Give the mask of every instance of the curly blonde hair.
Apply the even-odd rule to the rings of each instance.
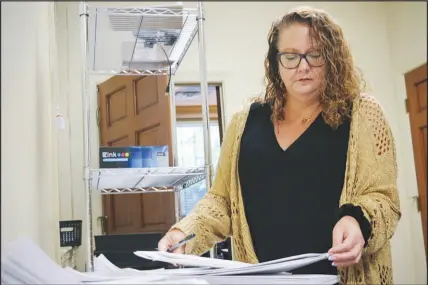
[[[341,28],[332,18],[329,14],[322,10],[308,7],[300,7],[288,13],[280,19],[274,22],[269,33],[268,38],[269,49],[264,62],[265,68],[266,91],[265,96],[263,101],[270,104],[272,108],[272,120],[275,122],[284,120],[284,115],[283,111],[286,101],[286,88],[279,74],[279,64],[277,56],[278,52],[278,39],[280,31],[291,24],[296,23],[307,25],[310,30],[310,35],[312,39],[319,47],[325,62],[326,73],[325,74],[325,82],[321,91],[320,102],[324,119],[329,126],[335,129],[348,117],[349,118],[351,114],[352,104],[353,100],[366,88],[366,84],[360,72],[354,65],[353,59],[348,44],[345,39]]]

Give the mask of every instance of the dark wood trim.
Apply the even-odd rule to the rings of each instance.
[[[427,182],[426,165],[427,161],[426,152],[426,147],[424,144],[423,133],[421,128],[427,128],[427,111],[426,106],[421,107],[419,102],[417,85],[427,84],[427,63],[409,72],[404,75],[405,81],[409,116],[412,139],[413,151],[418,189],[418,198],[420,202],[419,206],[422,219],[422,223],[426,260],[428,261],[427,223],[427,191]],[[423,94],[422,96],[427,96],[427,94]]]
[[[218,85],[216,85],[216,97],[217,105],[221,107],[219,108],[217,108],[217,114],[220,137],[220,145],[222,144],[223,138],[223,124],[221,102],[221,95],[220,86]]]
[[[177,121],[190,120],[202,120],[202,106],[198,105],[191,105],[187,106],[176,106],[176,115]],[[213,120],[217,121],[218,119],[218,107],[214,105],[210,105],[209,110],[210,120]]]

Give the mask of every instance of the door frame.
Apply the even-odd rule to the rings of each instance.
[[[208,81],[208,85],[214,85],[219,87],[219,90],[217,100],[217,104],[218,108],[220,111],[218,115],[219,126],[220,130],[221,136],[224,134],[225,128],[225,119],[224,98],[224,82],[220,81]],[[174,83],[174,87],[177,86],[200,86],[200,82],[191,80],[187,81],[183,80],[185,81],[175,81]],[[177,119],[175,113],[175,109],[174,111],[174,117],[175,121]],[[222,137],[220,137],[220,141],[222,141]]]
[[[416,140],[414,138],[419,131],[416,126],[412,124],[416,119],[415,114],[411,112],[413,105],[409,98],[409,94],[413,96],[414,88],[414,77],[417,76],[426,77],[422,81],[427,79],[427,62],[409,71],[404,74],[406,92],[406,96],[405,103],[406,107],[407,123],[410,129],[411,137],[411,142],[413,157],[414,158],[413,162],[415,169],[415,177],[417,189],[417,196],[412,197],[416,200],[418,209],[421,202],[420,192],[424,190],[420,190],[423,188],[425,183],[426,188],[427,181],[424,182],[422,176],[418,175],[422,170],[419,168],[424,168],[423,164],[423,160],[420,160],[420,156],[418,153],[422,147],[423,149],[424,147],[423,143],[422,145]],[[423,242],[425,257],[426,261],[428,261],[427,226],[422,211],[418,210],[418,214],[421,220],[419,224],[422,229],[423,238]],[[422,74],[425,73],[425,76]]]

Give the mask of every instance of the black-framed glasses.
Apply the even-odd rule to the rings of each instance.
[[[302,59],[305,59],[309,66],[314,67],[319,67],[325,64],[325,61],[320,51],[313,51],[305,54],[296,53],[292,52],[282,52],[277,54],[278,61],[279,61],[284,68],[289,69],[294,69],[298,67],[299,66]]]

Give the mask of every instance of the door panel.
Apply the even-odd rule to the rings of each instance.
[[[115,76],[98,85],[98,96],[100,112],[99,126],[100,132],[100,146],[132,146],[155,145],[168,145],[170,166],[172,166],[171,122],[169,98],[164,94],[168,79],[164,76]],[[151,193],[147,194],[131,194],[103,195],[103,213],[107,218],[107,234],[126,234],[157,231],[164,232],[168,230],[175,221],[174,200],[174,193]]]
[[[427,66],[426,64],[406,74],[405,77],[408,105],[408,109],[410,121],[413,147],[418,189],[420,210],[421,214],[424,238],[426,257],[427,255],[427,174]]]

